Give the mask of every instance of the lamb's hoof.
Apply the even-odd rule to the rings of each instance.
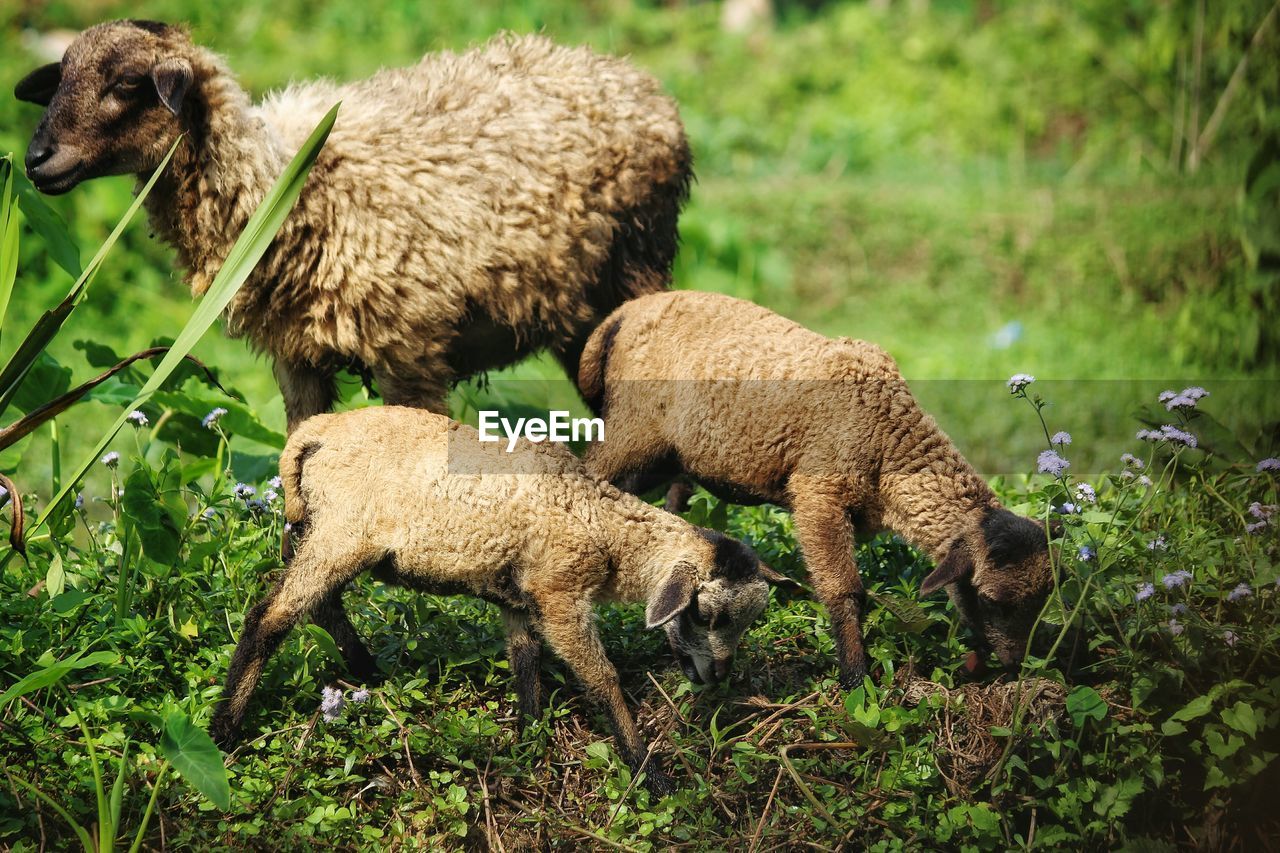
[[[645,786],[652,796],[659,797],[665,797],[675,793],[677,787],[673,778],[662,771],[650,768],[646,770]]]
[[[839,684],[842,690],[850,691],[862,686],[864,679],[868,674],[868,670],[865,662],[861,662],[846,667],[842,667],[839,679]]]

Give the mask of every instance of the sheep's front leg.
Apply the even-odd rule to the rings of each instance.
[[[586,687],[590,697],[605,709],[621,756],[635,775],[644,764],[648,789],[657,796],[674,792],[674,781],[663,772],[657,755],[652,755],[645,764],[648,749],[627,706],[615,669],[607,656],[595,627],[595,614],[590,601],[565,602],[553,599],[541,601],[543,633],[548,642]]]
[[[329,412],[333,407],[337,394],[333,372],[309,366],[290,363],[277,358],[273,368],[285,405],[288,432],[292,432],[300,423],[315,415]]]
[[[210,725],[210,734],[221,747],[237,741],[248,704],[259,681],[266,663],[288,632],[302,616],[310,612],[326,598],[342,588],[354,574],[355,561],[322,559],[316,556],[316,550],[303,547],[296,555],[285,575],[272,592],[247,614],[242,635],[231,661],[223,694]]]
[[[362,641],[350,621],[342,600],[342,589],[337,589],[320,601],[312,615],[313,621],[331,635],[343,657],[347,669],[357,681],[368,682],[375,680],[379,674],[376,660]]]
[[[520,717],[519,727],[523,731],[528,724],[541,718],[542,690],[540,674],[541,641],[532,628],[528,614],[514,609],[503,607],[502,612],[506,633],[509,662],[514,677]]]
[[[854,534],[839,493],[811,483],[801,486],[794,483],[790,500],[795,530],[816,595],[828,610],[838,654],[841,686],[851,690],[861,684],[867,670],[861,622],[867,598],[854,556]]]

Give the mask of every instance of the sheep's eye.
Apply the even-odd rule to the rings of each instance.
[[[125,74],[115,82],[114,87],[117,91],[126,92],[131,92],[137,89],[141,85],[145,78],[143,74]]]

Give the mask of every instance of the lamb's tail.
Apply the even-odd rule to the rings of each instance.
[[[282,556],[286,564],[291,562],[293,554],[293,541],[303,535],[308,514],[303,486],[304,468],[306,461],[322,447],[321,438],[327,418],[320,416],[306,420],[291,433],[287,444],[280,457],[279,468],[285,505],[285,518],[288,523],[282,537]]]
[[[621,308],[602,323],[589,338],[583,350],[579,364],[577,380],[579,390],[583,398],[594,414],[601,415],[604,409],[608,360],[622,322]]]

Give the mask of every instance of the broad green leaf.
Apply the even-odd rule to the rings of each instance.
[[[1106,702],[1093,688],[1086,685],[1081,685],[1072,689],[1066,700],[1066,708],[1076,726],[1083,725],[1084,721],[1088,719],[1099,721],[1105,718],[1108,708]]]
[[[62,594],[65,588],[65,570],[61,553],[55,550],[49,564],[45,579],[45,590],[49,597],[53,598]]]
[[[81,302],[107,254],[117,241],[163,172],[177,147],[183,140],[179,137],[102,246],[85,267],[68,293],[59,304],[42,315],[12,355],[0,373],[0,416],[7,409],[13,394],[31,366],[60,330],[69,316]]]
[[[89,593],[76,589],[69,589],[53,598],[50,603],[54,612],[61,616],[68,615],[91,597]]]
[[[1186,705],[1168,718],[1173,721],[1190,721],[1206,714],[1211,710],[1212,704],[1211,696],[1203,695],[1192,700]]]
[[[184,503],[180,510],[171,498],[176,498],[179,504],[182,499],[176,495],[168,495],[158,492],[147,469],[140,466],[132,471],[126,481],[122,500],[125,522],[137,535],[145,555],[158,563],[172,564],[177,562],[186,512]]]
[[[72,370],[62,365],[47,353],[40,353],[11,398],[12,405],[21,412],[27,413],[67,391],[71,386]]]
[[[52,663],[37,671],[26,676],[0,695],[0,711],[15,698],[56,684],[70,672],[107,663],[116,663],[119,659],[118,653],[102,651],[85,655],[77,653],[66,659]]]
[[[285,439],[284,435],[264,425],[251,408],[215,389],[210,388],[194,376],[186,382],[179,391],[157,392],[153,397],[154,403],[201,419],[216,407],[226,409],[226,413],[220,419],[219,424],[228,434],[242,437],[278,449],[283,449]]]
[[[51,259],[74,279],[79,277],[83,270],[80,263],[80,251],[62,218],[46,204],[32,185],[18,172],[18,201],[29,225],[43,240]]]
[[[329,658],[338,663],[343,663],[344,659],[332,636],[320,626],[313,623],[305,626],[305,631]]]
[[[207,733],[196,725],[182,712],[174,711],[167,717],[159,746],[160,752],[166,757],[181,776],[219,808],[225,811],[230,807],[230,792],[228,779],[222,755]]]
[[[1221,717],[1224,723],[1237,731],[1247,734],[1252,738],[1256,736],[1259,726],[1259,715],[1252,705],[1238,700],[1231,708],[1224,709],[1221,713]]]
[[[125,407],[112,426],[99,440],[94,448],[74,470],[62,489],[52,499],[30,529],[32,535],[44,524],[55,509],[62,504],[96,461],[125,422],[130,411],[143,406],[160,387],[220,315],[266,251],[298,198],[310,170],[333,125],[340,105],[335,105],[307,139],[253,214],[200,303],[132,404]]]
[[[0,329],[2,329],[16,277],[18,255],[19,235],[16,200],[13,194],[13,169],[11,155],[0,158],[0,244]]]

